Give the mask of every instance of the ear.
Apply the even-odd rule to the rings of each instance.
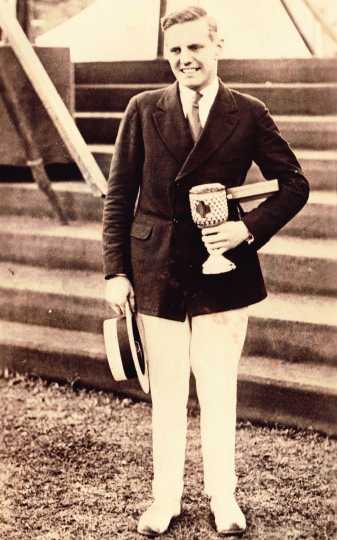
[[[224,43],[224,39],[222,38],[218,38],[216,44],[216,59],[218,59],[222,56]]]

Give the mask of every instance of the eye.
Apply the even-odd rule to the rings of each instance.
[[[200,44],[194,44],[190,45],[189,49],[192,51],[197,51],[203,48],[204,47]]]
[[[175,54],[180,54],[181,50],[179,47],[174,47],[170,49],[170,53]]]

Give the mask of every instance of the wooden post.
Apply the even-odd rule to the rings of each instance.
[[[66,225],[68,221],[64,213],[57,197],[53,190],[50,182],[45,170],[43,162],[38,146],[34,140],[33,131],[28,120],[25,115],[21,107],[14,88],[9,79],[0,71],[0,84],[1,94],[9,116],[20,137],[25,149],[27,160],[27,164],[31,169],[33,177],[41,191],[45,194],[49,201],[61,224]]]
[[[32,41],[32,29],[31,25],[32,7],[31,0],[17,0],[16,12],[18,21],[25,33],[30,41]]]
[[[95,196],[103,196],[106,192],[106,180],[101,170],[87,146],[72,117],[39,59],[25,34],[16,19],[10,12],[4,0],[0,0],[0,24],[7,36],[9,42],[22,67],[59,133],[65,145],[68,149],[72,157],[77,164],[82,174],[85,181],[87,182]]]

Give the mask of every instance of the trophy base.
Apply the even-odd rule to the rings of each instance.
[[[213,254],[202,264],[202,274],[217,274],[226,273],[235,269],[236,269],[236,265],[231,261],[222,255],[220,254]]]

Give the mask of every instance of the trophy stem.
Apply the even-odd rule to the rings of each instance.
[[[215,274],[226,273],[235,269],[236,265],[231,261],[227,258],[220,254],[211,254],[208,258],[203,264],[202,269],[203,267],[203,274]]]

